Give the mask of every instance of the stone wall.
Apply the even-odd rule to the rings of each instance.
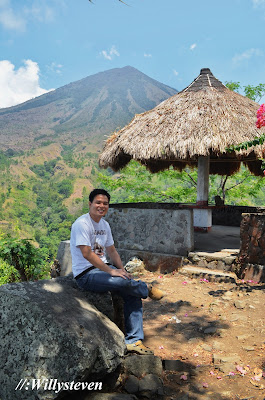
[[[240,241],[241,239],[240,255],[239,257],[243,272],[243,277],[246,279],[253,279],[257,281],[265,281],[265,213],[246,213],[242,215],[242,219],[240,229]]]
[[[265,213],[265,208],[263,207],[238,206],[229,205],[226,205],[222,206],[213,206],[211,207],[212,211],[212,221],[213,225],[236,226],[240,227],[241,221],[241,217],[243,213]]]
[[[190,209],[173,209],[160,206],[149,204],[147,208],[142,208],[137,205],[130,204],[130,205],[112,205],[105,219],[110,223],[116,247],[124,262],[127,262],[129,258],[136,256],[142,259],[149,270],[164,272],[165,268],[169,272],[178,268],[181,264],[183,256],[187,256],[194,247],[193,216],[193,211]]]
[[[192,209],[179,208],[174,204],[141,203],[139,204],[119,204],[111,205],[107,215],[105,219],[110,223],[116,247],[125,265],[131,257],[137,257],[143,260],[147,269],[153,271],[166,272],[170,272],[177,269],[181,266],[183,257],[188,255],[194,248],[193,211]],[[70,250],[70,245],[69,240],[60,243],[57,256],[62,268],[61,275],[68,275],[71,271],[72,264]]]

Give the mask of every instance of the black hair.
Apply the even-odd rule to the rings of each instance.
[[[108,199],[109,203],[110,201],[110,195],[106,190],[102,189],[94,189],[94,191],[93,189],[89,195],[89,201],[92,203],[94,199],[97,195],[105,195]]]

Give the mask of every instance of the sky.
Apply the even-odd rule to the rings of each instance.
[[[201,68],[210,68],[215,77],[223,82],[230,81],[239,82],[241,86],[265,83],[265,0],[123,0],[126,4],[117,0],[74,0],[0,0],[0,108],[15,105],[67,84],[100,72],[129,65],[136,68],[150,77],[179,90],[185,89],[199,74]],[[265,102],[264,96],[260,102]]]

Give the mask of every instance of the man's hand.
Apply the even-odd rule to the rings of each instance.
[[[111,271],[109,272],[111,276],[116,277],[122,277],[124,279],[131,279],[131,275],[123,269],[111,269]]]

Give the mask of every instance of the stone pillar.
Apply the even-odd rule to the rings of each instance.
[[[210,230],[212,225],[212,213],[211,209],[207,209],[208,204],[209,184],[209,168],[210,156],[198,156],[198,168],[197,191],[197,201],[195,205],[205,207],[207,208],[196,208],[194,210],[194,229],[197,230],[206,232]]]
[[[209,183],[209,156],[199,156],[198,159],[198,169],[197,190],[197,205],[207,206],[208,205]]]

